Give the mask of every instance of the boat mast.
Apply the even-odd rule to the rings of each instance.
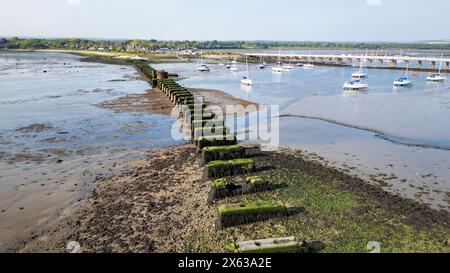
[[[250,79],[250,73],[249,69],[248,56],[246,56],[247,71],[247,79]]]
[[[405,77],[408,78],[409,64],[409,62],[406,62],[406,73]]]
[[[439,74],[441,74],[442,67],[443,61],[443,54],[441,54],[440,63],[439,70]]]

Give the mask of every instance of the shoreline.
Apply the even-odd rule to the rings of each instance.
[[[152,63],[181,63],[187,61],[177,57],[152,54],[121,52],[95,51],[81,50],[48,49],[19,49],[13,50],[10,49],[6,50],[0,50],[0,52],[44,52],[65,53],[77,55],[84,57],[88,57],[91,56],[93,62],[103,62],[98,58],[112,58],[118,61],[126,61],[138,57],[143,58]],[[225,61],[231,59],[229,58],[235,56],[240,63],[245,63],[245,59],[239,54],[230,55],[214,54],[216,55],[208,54],[207,53],[206,58],[218,61]],[[345,64],[339,64],[316,62],[310,62],[312,65],[320,66],[350,68],[355,68],[351,65]],[[424,68],[410,67],[410,71],[434,73],[440,72],[438,68]],[[397,66],[399,67],[375,67],[367,67],[367,69],[388,70],[405,70],[405,67]],[[450,69],[441,68],[441,73],[450,74]],[[276,61],[271,61],[270,59],[266,62],[272,63],[276,63]],[[258,64],[255,61],[249,60],[249,63],[253,63]],[[194,56],[188,56],[192,58]],[[243,58],[239,58],[240,55]]]

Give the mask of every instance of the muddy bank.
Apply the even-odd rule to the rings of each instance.
[[[117,113],[130,112],[142,112],[170,116],[175,106],[159,89],[150,89],[144,94],[138,94],[125,96],[114,100],[97,104],[98,107],[111,110]],[[224,106],[228,105],[249,107],[247,106],[254,106],[254,110],[261,107],[257,104],[231,96],[225,92],[217,90],[208,89],[188,88],[189,91],[196,97],[203,97],[206,105],[211,106]],[[246,114],[242,111],[237,114],[240,115]]]
[[[326,252],[365,252],[369,241],[381,242],[384,252],[449,252],[450,217],[448,212],[435,210],[414,201],[405,199],[385,192],[381,188],[322,164],[299,151],[285,150],[254,159],[261,174],[284,186],[275,191],[234,197],[208,206],[209,182],[202,178],[204,169],[199,162],[199,156],[193,146],[188,145],[158,150],[144,160],[140,161],[134,169],[121,175],[97,181],[93,196],[87,200],[75,211],[50,229],[18,244],[10,251],[33,252],[65,252],[67,243],[71,241],[78,241],[85,252],[224,252],[223,245],[234,240],[257,239],[267,237],[292,236],[309,241],[320,241],[326,245]],[[222,230],[216,229],[216,212],[218,204],[273,198],[305,209],[297,216]],[[235,176],[232,180],[241,181],[245,176]]]

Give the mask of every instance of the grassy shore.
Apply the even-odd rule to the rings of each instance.
[[[42,50],[10,50],[8,51],[25,52],[44,52],[67,53],[77,55],[83,57],[85,57],[84,61],[111,64],[117,64],[121,65],[133,60],[136,60],[136,58],[144,60],[150,63],[175,63],[186,62],[186,60],[180,58],[176,55],[170,54],[161,54],[140,52],[138,53],[127,52],[105,51],[74,50],[54,49],[44,49]]]

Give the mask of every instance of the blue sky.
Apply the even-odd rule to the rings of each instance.
[[[443,39],[450,39],[450,0],[224,0],[0,0],[0,36],[80,37],[89,38],[132,38],[172,40],[281,40],[300,41],[304,40],[343,41],[409,41]]]

